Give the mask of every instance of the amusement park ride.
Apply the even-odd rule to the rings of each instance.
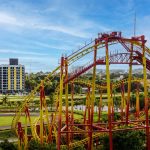
[[[66,57],[62,56],[60,65],[54,70],[27,96],[15,115],[12,122],[12,129],[15,130],[18,137],[18,148],[22,149],[23,146],[26,150],[28,147],[28,142],[32,139],[38,139],[42,145],[44,142],[51,143],[55,142],[58,150],[65,148],[68,149],[73,149],[83,144],[85,148],[89,150],[93,149],[93,146],[101,136],[109,135],[109,140],[110,150],[113,150],[113,133],[121,131],[140,130],[145,131],[146,139],[146,148],[150,150],[150,133],[148,105],[149,105],[148,99],[147,70],[150,70],[150,60],[148,59],[150,55],[150,50],[145,46],[146,41],[144,35],[130,38],[124,38],[120,32],[107,33],[99,34],[97,38],[93,41],[70,55]],[[83,118],[77,121],[74,116],[74,84],[79,84],[87,88],[85,109]],[[55,112],[49,112],[46,102],[44,88],[47,82],[53,82],[54,77],[59,74],[60,74],[59,84],[55,91]],[[110,77],[110,64],[128,64],[129,66],[128,78],[117,82],[111,82]],[[121,119],[117,120],[114,120],[114,107],[112,89],[121,88],[121,100],[120,113]],[[30,105],[38,91],[40,94],[40,116],[33,122],[31,121],[29,108],[33,106]],[[93,58],[93,62],[89,65],[81,68],[72,73],[69,72],[69,67],[75,62],[76,62],[88,54]],[[131,116],[130,108],[131,86],[132,82],[136,83],[137,87],[136,94],[136,113],[134,119]],[[106,69],[106,81],[102,84],[96,84],[96,69],[97,65],[105,65]],[[102,105],[102,97],[104,90],[107,95],[108,111],[108,121],[105,123],[101,121]],[[132,69],[133,65],[142,65],[143,69],[143,79],[132,78]],[[100,95],[98,111],[98,120],[94,122],[94,110],[95,92],[96,88],[100,91]],[[140,111],[139,94],[139,83],[143,83],[144,89],[144,99],[145,105],[144,110]],[[92,80],[88,81],[79,79],[78,77],[87,71],[92,68],[93,69]],[[110,54],[111,46],[120,44],[125,51],[122,53]],[[103,48],[105,52],[105,57],[98,57],[98,52],[102,50]],[[25,124],[23,127],[20,119],[22,115],[25,115]],[[71,84],[71,93],[68,94],[68,85]],[[65,104],[63,103],[62,98],[63,94],[65,94]],[[124,85],[127,84],[127,95],[126,95]],[[28,128],[31,128],[31,135],[28,134]],[[71,94],[71,101],[67,96]],[[69,100],[71,104],[71,109],[69,109]],[[66,107],[62,107],[63,104]]]

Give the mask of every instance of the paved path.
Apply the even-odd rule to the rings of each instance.
[[[15,113],[11,113],[13,112],[9,113],[0,113],[0,116],[15,116]],[[32,112],[34,113],[30,113],[30,116],[37,116],[41,115],[37,112]],[[22,116],[24,116],[23,114]]]
[[[11,126],[0,126],[0,131],[5,130],[10,130],[11,128]]]
[[[18,138],[10,138],[6,139],[10,142],[14,142],[13,143],[18,141]],[[4,140],[0,140],[0,144],[2,142],[4,142]]]

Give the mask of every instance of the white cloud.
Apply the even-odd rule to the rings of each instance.
[[[50,49],[54,50],[52,49],[63,50],[69,50],[73,47],[66,45],[68,44],[61,44],[63,43],[57,44],[53,45],[55,44],[49,44],[35,41],[34,40],[33,45],[34,45],[46,48]]]
[[[67,26],[61,25],[51,24],[47,22],[44,22],[42,23],[36,20],[34,20],[31,18],[25,18],[23,15],[22,18],[20,18],[14,15],[12,15],[6,12],[0,12],[0,25],[3,25],[5,28],[10,27],[14,27],[18,26],[16,27],[28,28],[42,30],[55,31],[67,34],[78,37],[86,38],[87,36],[86,32],[80,31],[78,27],[74,28],[71,28]]]
[[[33,26],[36,28],[42,30],[51,30],[55,31],[60,32],[74,36],[83,38],[87,38],[87,33],[84,32],[74,28],[70,28],[65,26],[59,25],[60,26],[54,25],[52,25],[48,24],[50,25],[46,24],[48,25],[42,24],[38,24]]]
[[[40,70],[43,71],[51,71],[57,67],[59,65],[58,62],[57,58],[53,57],[46,56],[42,57],[32,57],[28,56],[30,57],[24,56],[26,57],[18,57],[20,63],[24,65],[25,65],[26,71],[27,72],[36,72]]]
[[[43,20],[42,16],[41,18],[33,15],[29,17],[28,17],[23,14],[21,14],[21,16],[16,15],[18,14],[12,13],[13,14],[7,12],[7,11],[5,12],[0,12],[0,25],[4,27],[5,28],[13,28],[14,26],[14,30],[25,29],[39,30],[54,31],[70,35],[76,37],[84,38],[88,38],[92,36],[93,35],[92,33],[93,29],[101,30],[102,31],[106,30],[110,30],[110,29],[100,24],[98,24],[90,20],[86,20],[82,18],[76,14],[73,14],[69,17],[63,18],[65,19],[58,23],[57,20],[52,22],[51,21]],[[50,15],[49,17],[51,17]]]
[[[18,26],[22,26],[24,25],[20,22],[19,21],[17,18],[12,15],[8,14],[9,13],[0,12],[0,24],[5,25],[13,25]]]

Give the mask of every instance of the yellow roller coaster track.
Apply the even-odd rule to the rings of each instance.
[[[40,85],[40,83],[37,87],[36,86],[32,92],[26,97],[21,105],[16,112],[15,116],[14,117],[12,122],[12,126],[11,126],[13,130],[15,130],[17,125],[17,123],[19,120],[23,111],[24,111],[25,106],[33,100],[35,95],[38,90],[39,92]],[[70,65],[84,56],[90,53],[94,50],[95,45],[94,42],[92,42],[86,46],[75,52],[69,56],[67,57],[68,61],[68,65]],[[55,76],[56,72],[57,74],[60,69],[60,66],[59,66],[51,72],[44,80],[44,84],[45,83],[48,81],[52,81],[52,80]],[[127,44],[131,44],[131,43],[139,49],[141,49],[142,44],[139,42],[133,40],[131,41],[130,39],[122,38],[122,41]],[[98,49],[105,47],[105,42],[101,42],[96,45]],[[109,42],[109,46],[112,45],[120,43],[119,40]],[[90,85],[91,87],[91,83],[83,81],[80,80],[80,84],[81,82],[86,85]],[[145,49],[147,53],[147,55],[150,55],[150,49],[146,47]],[[116,88],[120,86],[120,82],[116,83],[115,83],[114,87]],[[131,81],[136,82],[142,81],[140,79],[136,79]],[[104,89],[104,87],[97,85],[96,86],[100,89]],[[80,143],[85,143],[83,142],[88,141],[88,137],[87,140],[85,139]],[[120,81],[126,83],[128,82],[126,78],[124,81]],[[102,135],[100,134],[95,134],[95,137],[99,135]],[[72,145],[75,145],[73,142]],[[36,138],[36,135],[32,135],[35,136]],[[74,80],[74,81],[78,82],[75,80]]]
[[[75,85],[76,84],[79,84],[84,85],[88,87],[92,87],[92,82],[89,80],[87,80],[79,79],[78,78],[74,80]],[[113,88],[117,88],[121,86],[120,85],[123,83],[126,84],[128,83],[128,78],[124,79],[123,79],[119,81],[113,82],[112,81],[112,86]],[[100,85],[96,84],[96,88],[100,90],[104,90],[108,87],[107,86],[103,85]],[[140,78],[134,78],[130,81],[133,82],[141,82],[144,80]],[[102,83],[104,84],[107,82]]]
[[[75,79],[74,82],[74,84],[78,84],[83,85],[87,87],[92,87],[92,81],[88,80],[79,79]],[[70,148],[74,148],[78,146],[79,145],[84,144],[88,142],[88,138],[86,138],[78,142],[70,143],[69,146]],[[54,116],[52,124],[54,128],[54,129],[53,135],[54,134],[56,141],[57,139],[57,129],[56,131],[57,127],[56,129],[57,126],[55,118],[56,120],[57,111],[57,107],[55,113],[54,114],[53,112]],[[128,80],[127,78],[116,82],[115,81],[112,85],[114,90],[115,87],[115,89],[120,87],[122,83],[127,84],[128,84]],[[36,139],[40,140],[40,139],[36,132],[36,124],[37,126],[39,119],[40,121],[40,117],[38,117],[33,123],[32,125],[33,127],[34,132],[33,137]],[[106,135],[106,133],[97,133],[93,135],[93,139],[97,138],[98,137]],[[133,78],[131,81],[132,83],[137,82],[141,82],[144,80],[140,78]],[[97,84],[96,83],[96,88],[100,90],[104,90],[108,87],[104,86],[101,86]],[[56,95],[58,95],[59,87],[59,85],[56,89],[55,94]],[[55,102],[57,106],[58,100],[58,98],[57,97]],[[140,118],[142,119],[143,118],[143,114]],[[60,146],[63,147],[65,147],[65,145]],[[77,130],[80,128],[76,128]],[[45,116],[42,117],[45,118]]]

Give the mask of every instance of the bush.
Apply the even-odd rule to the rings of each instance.
[[[5,131],[0,131],[0,140],[3,139],[1,140],[6,139],[12,137],[12,138],[16,138],[16,133],[15,135],[14,131],[10,130],[3,130]]]
[[[6,139],[5,138],[4,142],[0,143],[0,150],[17,150],[17,149],[13,143],[11,143]]]
[[[43,143],[43,145],[41,145],[39,141],[32,139],[29,143],[28,149],[31,150],[56,150],[56,145],[55,144],[51,144]]]
[[[113,149],[116,150],[143,150],[145,149],[144,144],[145,146],[145,135],[143,131],[120,131],[122,132],[114,133],[113,136]],[[103,139],[103,150],[109,150],[109,136],[105,136]]]

